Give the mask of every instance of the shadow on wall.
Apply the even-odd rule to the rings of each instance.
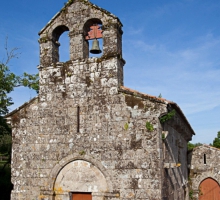
[[[0,162],[0,195],[1,195],[0,199],[3,200],[10,200],[10,197],[11,191],[13,188],[13,186],[11,182],[11,169],[9,165],[5,165],[7,166],[3,169],[3,166],[4,164]]]

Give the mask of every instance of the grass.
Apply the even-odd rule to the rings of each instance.
[[[8,163],[4,169],[3,168],[3,167],[6,162],[2,161],[0,161],[0,195],[1,195],[0,199],[3,200],[10,200],[10,194],[12,189],[11,178],[11,169],[9,164]]]

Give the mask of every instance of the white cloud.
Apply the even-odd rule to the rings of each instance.
[[[215,38],[211,35],[207,35],[197,39],[190,48],[185,49],[180,47],[177,51],[169,51],[167,46],[160,43],[151,45],[142,40],[135,41],[130,39],[130,46],[134,47],[134,52],[137,50],[142,53],[138,55],[136,60],[134,60],[128,56],[127,62],[129,66],[131,74],[129,78],[128,86],[134,87],[141,91],[149,94],[158,95],[162,93],[163,97],[174,101],[181,105],[185,111],[189,114],[197,113],[203,111],[212,109],[215,107],[220,105],[220,92],[219,88],[220,82],[220,59],[216,56],[216,52],[220,52],[220,38]],[[134,67],[131,66],[135,63]]]
[[[143,28],[141,27],[142,28],[138,27],[139,28],[135,27],[129,26],[126,31],[126,35],[127,34],[131,36],[135,36],[143,33]]]

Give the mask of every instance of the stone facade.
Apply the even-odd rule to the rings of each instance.
[[[216,181],[220,187],[220,158],[220,149],[206,145],[202,145],[195,148],[189,153],[189,157],[190,177],[190,183],[191,199],[199,199],[199,196],[203,196],[202,195],[200,191],[200,185],[205,179],[210,178]],[[216,196],[216,199],[220,198],[220,193],[218,197],[218,198]]]
[[[38,96],[11,113],[7,117],[13,127],[12,168],[12,182],[14,186],[11,196],[11,200],[71,200],[73,192],[92,193],[92,200],[122,200],[133,199],[156,200],[160,199],[179,200],[188,199],[187,142],[191,139],[194,132],[179,107],[174,103],[161,98],[151,96],[123,87],[123,67],[125,63],[122,54],[122,25],[119,19],[112,14],[100,8],[85,0],[69,1],[66,5],[40,32],[40,63],[39,67],[40,81],[40,90]],[[89,43],[85,39],[90,25],[96,23],[102,25],[103,43],[103,55],[99,58],[89,57]],[[70,44],[70,61],[63,63],[59,61],[59,38],[62,33],[69,30]]]

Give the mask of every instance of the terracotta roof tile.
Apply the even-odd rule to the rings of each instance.
[[[39,97],[37,96],[33,98],[29,101],[27,102],[26,102],[17,108],[6,115],[3,117],[5,118],[9,117],[23,108],[24,108],[30,104]]]
[[[191,130],[193,135],[195,135],[195,133],[188,121],[184,114],[178,105],[174,102],[167,100],[163,98],[158,98],[160,97],[153,96],[146,94],[140,92],[126,87],[125,86],[121,86],[119,90],[119,92],[126,93],[134,95],[134,94],[142,98],[148,99],[154,101],[162,103],[169,105],[171,105],[182,117],[188,126],[190,130]]]
[[[196,147],[192,150],[204,147],[209,148],[210,148],[220,151],[220,149],[206,144],[202,144],[202,145]]]
[[[130,93],[135,94],[141,97],[150,99],[158,101],[162,103],[168,104],[169,103],[174,103],[171,101],[167,100],[163,98],[158,98],[160,97],[153,96],[143,93],[140,92],[126,87],[124,86],[119,87],[122,89],[121,93],[122,92],[124,91],[122,90],[129,92]]]

